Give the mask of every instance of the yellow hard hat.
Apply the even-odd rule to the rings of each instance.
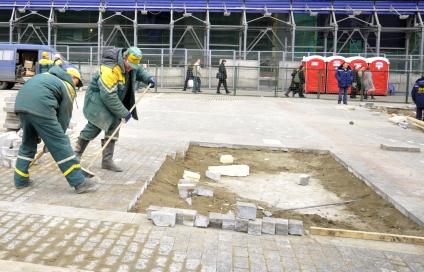
[[[49,57],[49,52],[44,51],[43,53],[42,51],[42,56],[43,58],[48,57]]]
[[[78,87],[78,88],[83,86],[82,81],[81,73],[80,72],[77,68],[73,67],[68,67],[67,69],[66,67],[66,72],[72,76],[73,76],[79,79],[79,81],[76,87]]]

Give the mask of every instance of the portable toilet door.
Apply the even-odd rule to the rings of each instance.
[[[368,65],[369,63],[370,70],[372,74],[372,78],[375,89],[375,95],[387,95],[388,86],[389,74],[389,67],[390,63],[388,59],[383,57],[373,57],[367,59]]]
[[[350,64],[351,69],[354,70],[358,68],[361,69],[363,67],[367,67],[368,65],[367,59],[363,57],[359,56],[356,56],[352,57],[346,58],[346,62],[349,62]]]
[[[303,57],[302,61],[304,64],[305,84],[304,88],[306,93],[319,93],[317,92],[324,93],[325,91],[325,77],[326,73],[325,64],[325,58],[321,56],[314,55],[314,56]]]
[[[336,73],[337,68],[345,62],[345,58],[341,56],[332,56],[325,58],[327,70],[326,83],[326,93],[329,94],[338,94],[339,90],[338,86],[338,82],[335,75]]]

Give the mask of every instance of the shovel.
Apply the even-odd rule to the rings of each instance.
[[[87,168],[81,167],[82,172],[85,176],[90,178],[95,176],[95,175],[90,169],[94,163],[103,151],[108,145],[113,138],[117,133],[122,126],[126,123],[125,121],[121,121],[119,125],[109,137],[105,144],[103,146],[91,161]],[[150,88],[151,84],[148,84],[144,90],[141,95],[129,111],[132,113],[135,108],[139,103],[143,97],[147,92]]]

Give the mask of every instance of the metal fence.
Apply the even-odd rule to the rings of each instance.
[[[293,68],[297,67],[304,56],[314,55],[329,56],[333,53],[324,53],[296,52],[292,61],[291,52],[277,51],[249,51],[245,61],[237,50],[210,50],[206,55],[204,50],[184,49],[177,49],[172,52],[167,49],[153,49],[147,48],[142,50],[143,54],[142,63],[146,65],[149,73],[156,76],[158,83],[159,91],[179,91],[183,89],[186,76],[187,68],[200,58],[202,71],[201,77],[202,89],[206,92],[215,92],[218,81],[216,77],[220,60],[227,59],[227,84],[234,95],[281,96],[286,92],[290,85]],[[390,60],[389,83],[392,91],[387,90],[387,95],[377,97],[377,101],[398,102],[411,102],[409,95],[415,81],[422,73],[420,66],[420,55],[382,55]],[[98,54],[97,47],[69,46],[59,46],[55,48],[68,60],[79,65],[86,79],[90,78],[98,69]],[[324,88],[317,93],[307,94],[307,97],[337,99],[337,95],[328,94]],[[357,56],[362,54],[343,54],[344,57]],[[372,57],[371,53],[367,55],[363,57]]]

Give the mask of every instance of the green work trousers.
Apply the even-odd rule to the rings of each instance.
[[[28,184],[29,180],[29,165],[35,156],[37,149],[37,136],[41,138],[67,180],[70,186],[74,187],[82,183],[85,178],[82,172],[79,161],[76,158],[68,138],[58,120],[44,118],[34,115],[26,113],[18,113],[23,131],[23,136],[22,143],[19,150],[14,176],[14,181],[16,186],[24,186]]]
[[[97,137],[100,133],[102,130],[90,122],[87,123],[87,124],[81,132],[80,134],[80,138],[86,140],[90,141]],[[112,135],[114,131],[119,125],[121,121],[120,119],[116,119],[116,120],[112,125],[106,132],[105,130],[105,139],[107,139]],[[119,130],[114,136],[112,140],[118,140],[119,134]]]

